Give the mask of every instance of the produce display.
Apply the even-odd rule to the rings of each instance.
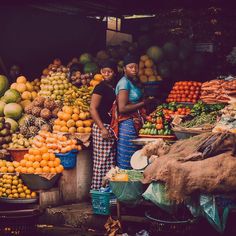
[[[16,169],[19,165],[18,162],[13,161],[13,162],[8,161],[0,159],[0,173],[14,173],[15,171],[15,167]]]
[[[157,107],[157,109],[152,113],[148,116],[147,115],[146,120],[142,128],[139,132],[139,135],[172,135],[173,133],[171,129],[171,123],[173,119],[173,116],[180,115],[186,115],[190,114],[190,108],[186,107],[183,105],[177,105],[174,103],[170,103],[168,104],[163,104]]]
[[[212,132],[221,132],[228,131],[234,133],[236,133],[236,104],[234,103],[227,106],[219,112],[222,114],[220,119],[216,124]]]
[[[70,78],[71,80],[70,82],[74,85],[76,85],[78,87],[85,85],[89,85],[91,81],[93,78],[92,74],[90,73],[85,74],[81,74],[81,72],[79,71],[77,71],[72,74]]]
[[[9,144],[12,140],[12,134],[11,127],[10,123],[6,122],[6,119],[2,117],[0,117],[0,149],[7,149],[9,145]]]
[[[54,122],[53,131],[56,132],[60,132],[79,133],[91,133],[91,129],[93,122],[90,117],[90,113],[88,111],[84,111],[79,109],[78,106],[64,106],[61,111],[58,112],[58,117]]]
[[[27,138],[33,137],[37,134],[40,129],[48,130],[48,131],[52,130],[52,127],[54,123],[55,118],[57,118],[57,114],[60,109],[60,108],[59,104],[52,99],[48,98],[40,97],[35,98],[33,102],[25,108],[25,113],[27,114],[24,118],[20,127],[20,133],[26,137]]]
[[[180,81],[175,83],[169,95],[168,94],[167,102],[187,102],[196,103],[199,98],[200,98],[201,88],[202,83],[193,81]]]
[[[51,174],[61,173],[64,169],[62,165],[60,163],[60,159],[56,157],[54,153],[48,151],[48,149],[45,145],[40,148],[30,148],[28,153],[24,155],[24,159],[23,159],[19,162],[17,162],[19,166],[14,170],[19,173],[30,174],[34,174],[53,173]]]
[[[14,149],[29,148],[31,147],[33,139],[31,138],[25,138],[22,134],[18,134],[14,133],[12,136],[12,141],[9,145],[9,148]]]
[[[81,150],[81,146],[79,145],[77,145],[77,141],[74,139],[70,139],[65,136],[61,134],[56,134],[45,131],[40,131],[38,135],[33,138],[32,144],[33,148],[37,149],[38,148],[47,147],[49,153],[64,153],[69,152],[72,150]]]
[[[103,78],[101,74],[95,74],[93,78],[90,82],[90,86],[94,87],[100,83],[103,79]]]
[[[152,59],[150,59],[148,55],[145,55],[141,56],[139,64],[139,76],[140,80],[142,83],[151,82],[160,81],[162,80],[160,76],[157,75],[157,72],[156,67]]]
[[[16,82],[12,84],[11,84],[10,88],[13,89],[17,90],[20,94],[21,95],[22,103],[23,105],[28,103],[37,97],[37,89],[39,88],[35,88],[37,83],[32,83],[28,81],[27,82],[27,78],[23,76],[19,76],[16,80]]]
[[[206,103],[212,104],[217,103],[226,103],[231,100],[230,99],[228,96],[236,97],[236,81],[234,80],[230,81],[220,80],[212,80],[202,84],[201,91],[201,95],[200,99]]]
[[[25,199],[36,198],[37,196],[36,192],[31,191],[27,186],[25,186],[21,178],[15,175],[5,174],[1,177],[0,178],[0,197],[2,197],[12,199],[12,198],[17,199]]]

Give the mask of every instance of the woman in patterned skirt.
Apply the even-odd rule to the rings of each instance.
[[[96,86],[93,92],[90,107],[90,112],[95,123],[94,123],[92,131],[93,143],[93,168],[92,189],[99,189],[102,185],[102,179],[111,168],[115,165],[116,151],[116,142],[114,134],[110,126],[111,120],[109,113],[112,107],[112,105],[116,97],[114,89],[112,85],[115,76],[116,70],[116,64],[110,61],[108,61],[102,64],[100,73],[101,73],[104,79],[100,84]]]

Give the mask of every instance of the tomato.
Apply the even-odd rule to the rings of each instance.
[[[159,130],[163,128],[163,124],[157,124],[156,127],[157,130]]]
[[[193,95],[196,93],[194,91],[189,91],[191,92],[188,94]]]
[[[185,102],[185,98],[181,98],[181,102]]]
[[[197,85],[201,87],[202,85],[202,83],[201,82],[196,83],[199,84]]]
[[[191,100],[192,99],[188,98],[187,97],[186,102],[191,102]]]
[[[194,95],[191,94],[187,96],[189,97],[187,98],[192,99]]]
[[[156,122],[156,124],[162,124],[163,122],[161,117],[157,117]]]
[[[192,84],[192,82],[190,80],[188,83],[188,86],[191,86]]]
[[[184,87],[185,90],[188,90],[189,88],[186,84]]]
[[[190,89],[191,91],[195,91],[195,87],[193,86],[191,86]]]
[[[179,90],[183,90],[185,88],[182,86],[183,85],[179,86]]]
[[[186,98],[186,95],[184,94],[181,95],[182,98]]]
[[[192,98],[197,99],[198,96],[196,94],[192,96],[194,97]]]
[[[187,95],[189,92],[190,91],[186,90],[183,92]]]
[[[198,101],[196,99],[192,99],[192,102],[195,103]]]
[[[182,84],[182,85],[186,86],[187,85],[187,81],[183,81]]]
[[[193,82],[193,85],[196,86],[199,84],[197,82]]]

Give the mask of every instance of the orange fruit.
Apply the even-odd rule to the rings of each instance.
[[[73,107],[68,106],[64,106],[62,109],[62,111],[68,114],[72,115],[73,111]]]
[[[70,127],[68,131],[68,132],[74,134],[72,133],[76,133],[77,129],[74,127]]]
[[[54,153],[50,153],[50,161],[54,161],[55,159],[56,158]]]
[[[12,163],[15,168],[19,167],[20,165],[20,163],[16,161],[13,161]]]
[[[50,167],[54,167],[54,161],[48,161],[48,166]]]
[[[47,166],[45,166],[42,168],[44,174],[45,173],[49,173],[50,172],[50,168]]]
[[[32,167],[28,167],[30,168],[27,168],[27,173],[29,174],[33,174],[35,171],[36,170]]]
[[[54,121],[54,125],[60,125],[60,121],[61,120],[57,119]]]
[[[61,126],[66,126],[66,121],[62,120],[61,122],[60,120],[60,126],[63,127]]]
[[[77,130],[78,133],[85,133],[85,128],[81,127],[78,127]]]
[[[54,125],[53,128],[54,131],[60,131],[61,126],[59,125]]]
[[[67,127],[70,127],[68,128],[73,127],[74,127],[76,123],[75,122],[73,119],[71,119],[67,121]]]
[[[59,111],[57,115],[59,119],[63,120],[62,119],[64,118],[62,118],[64,113],[65,112]]]
[[[16,169],[12,166],[8,166],[10,167],[7,167],[7,172],[9,173],[13,173],[15,170]]]
[[[39,167],[35,169],[35,173],[39,174],[43,173],[43,172],[42,168]]]
[[[24,155],[24,159],[26,160],[30,160],[27,158],[31,155],[27,153],[27,154]]]
[[[34,160],[40,162],[42,160],[42,156],[41,155],[36,155],[34,158],[36,159]]]
[[[32,161],[27,161],[25,166],[28,167],[26,168],[32,167],[33,163]]]
[[[29,155],[28,157],[28,161],[34,162],[35,160],[35,156],[33,155]]]
[[[34,155],[40,155],[40,153],[39,149],[33,148],[31,149],[29,149],[29,154]]]
[[[86,116],[87,117],[85,112],[81,112],[79,115],[79,118],[82,120],[86,120]]]
[[[64,169],[65,168],[61,165],[60,165],[55,168],[57,173],[61,173]]]
[[[58,140],[63,142],[67,141],[67,137],[66,136],[60,135],[59,137],[58,135]]]
[[[42,154],[49,152],[48,151],[48,150],[47,146],[44,146],[40,148],[41,155]]]
[[[40,167],[40,162],[39,161],[35,161],[32,166],[34,169],[35,167],[35,169]]]
[[[21,167],[21,173],[27,173],[27,168],[25,167]]]
[[[50,173],[56,174],[57,172],[55,168],[53,167],[51,168],[50,169]]]
[[[62,120],[67,121],[71,119],[71,115],[67,113],[64,113],[62,117]]]
[[[68,130],[68,127],[64,126],[60,128],[60,131],[63,132],[68,132],[69,128]]]
[[[72,118],[74,121],[78,121],[79,119],[79,115],[78,114],[74,114],[73,113]]]
[[[20,161],[20,165],[23,167],[27,166],[26,165],[26,163],[27,161],[23,159]]]
[[[49,161],[50,157],[50,154],[49,153],[45,153],[42,155],[42,159],[48,161]]]
[[[59,158],[55,158],[54,163],[55,168],[56,167],[60,165],[61,162]]]
[[[79,127],[83,127],[83,121],[79,120],[76,122],[76,126]]]
[[[92,129],[91,127],[85,127],[84,130],[85,133],[91,133]]]
[[[80,112],[79,107],[78,109],[77,107],[73,109],[73,113],[76,114],[80,114]]]
[[[19,166],[15,169],[16,172],[21,173],[21,168],[23,167]]]
[[[87,120],[83,121],[84,126],[87,127],[91,127],[92,125],[92,124],[91,120]]]
[[[40,166],[43,167],[47,166],[47,161],[46,160],[42,160],[40,163]]]

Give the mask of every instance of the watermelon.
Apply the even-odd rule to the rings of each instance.
[[[163,56],[163,52],[161,48],[156,46],[153,46],[149,48],[148,49],[146,53],[154,62],[160,62],[162,60]]]
[[[90,62],[88,64],[87,62],[84,66],[84,73],[96,73],[100,70],[99,69],[96,63]]]
[[[82,53],[79,59],[79,60],[81,64],[85,64],[92,61],[92,57],[91,54],[87,53],[84,53],[83,55]]]

